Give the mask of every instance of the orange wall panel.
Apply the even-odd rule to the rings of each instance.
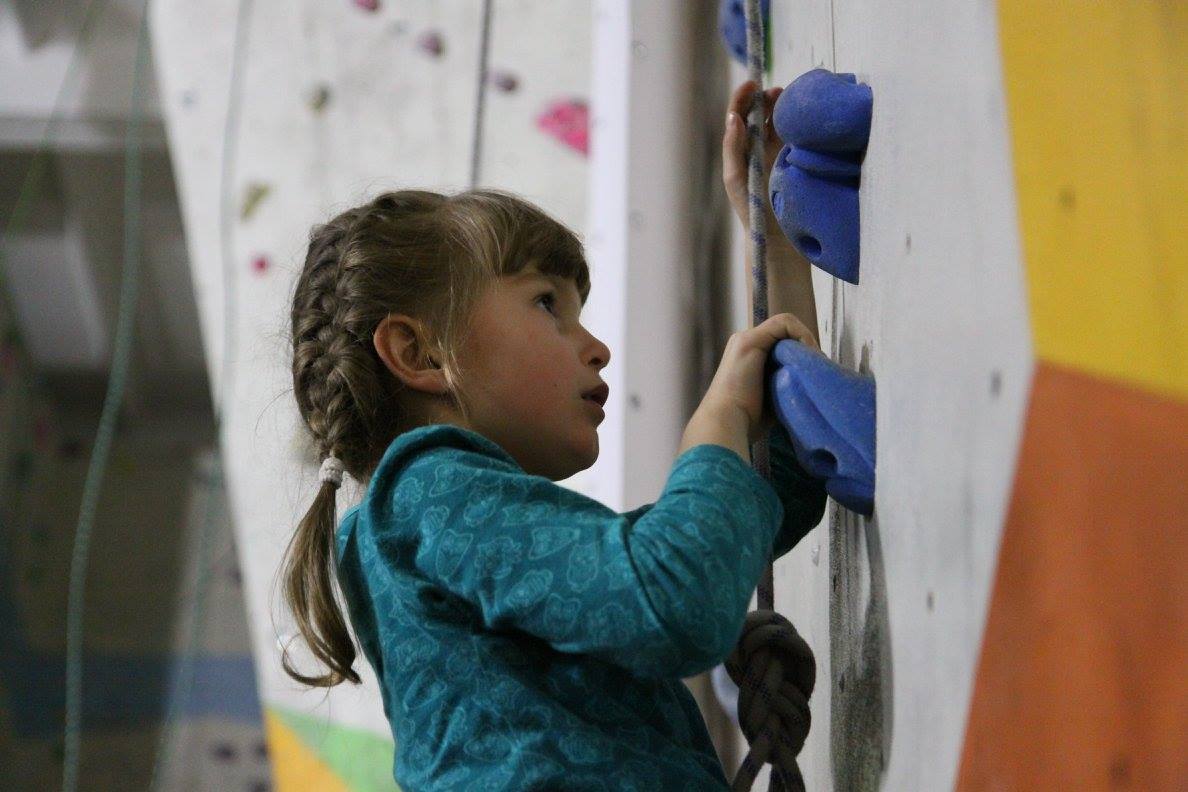
[[[1042,362],[1037,370],[973,695],[958,789],[1101,789],[1188,790],[1188,478],[1188,404]]]

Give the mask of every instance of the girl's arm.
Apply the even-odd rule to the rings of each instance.
[[[772,166],[784,145],[771,122],[771,113],[783,88],[775,87],[765,92],[763,204],[765,211],[766,264],[768,295],[768,315],[791,312],[811,331],[819,346],[820,338],[810,264],[782,233],[773,212],[766,187]],[[822,518],[827,500],[823,483],[810,477],[797,462],[787,432],[778,424],[769,433],[769,460],[772,483],[784,508],[784,518],[773,548],[773,558],[780,558],[799,542]],[[755,83],[748,80],[736,89],[730,101],[723,144],[723,179],[725,188],[744,235],[748,317],[753,316],[754,287],[752,265],[754,247],[750,234],[747,186],[748,176],[746,115],[749,110]]]
[[[773,218],[769,218],[767,229],[766,263],[768,287],[768,315],[791,313],[803,322],[812,332],[819,347],[820,339],[810,264],[785,237]],[[753,316],[753,297],[754,287],[751,265],[753,253],[753,245],[748,232],[746,246],[746,258],[748,294],[748,316]]]
[[[816,340],[820,341],[810,264],[782,233],[772,210],[766,187],[772,166],[783,144],[770,121],[772,109],[783,89],[776,86],[765,93],[763,204],[765,208],[766,228],[766,263],[768,286],[768,315],[792,313],[811,330]],[[749,215],[747,195],[748,167],[747,156],[748,138],[745,121],[755,84],[748,80],[736,89],[730,101],[728,120],[723,141],[723,180],[726,191],[746,239],[745,265],[748,296],[748,317],[753,315],[753,276],[751,270],[753,251],[749,230]]]
[[[560,652],[596,656],[642,677],[685,678],[709,669],[726,659],[742,629],[751,594],[776,540],[783,517],[783,505],[770,486],[734,452],[717,445],[700,445],[679,457],[657,502],[624,514],[540,476],[530,476],[510,463],[461,446],[420,455],[400,474],[400,483],[372,529],[381,567],[400,569],[464,601],[487,631],[519,630],[541,639]],[[371,574],[388,575],[380,567]]]

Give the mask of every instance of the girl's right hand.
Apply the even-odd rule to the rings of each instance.
[[[735,89],[728,106],[728,117],[722,143],[722,172],[723,182],[729,201],[744,230],[749,229],[748,181],[749,175],[747,119],[753,95],[757,86],[753,80],[746,80]],[[774,107],[784,88],[777,86],[764,91],[764,118],[762,136],[764,143],[764,163],[762,185],[767,185],[773,165],[784,144],[773,124]],[[765,186],[762,202],[766,210],[768,230],[778,227]]]
[[[722,410],[741,415],[747,426],[748,445],[767,435],[775,423],[774,413],[766,403],[765,395],[767,391],[766,366],[772,349],[777,342],[784,339],[793,339],[820,352],[820,348],[809,329],[791,313],[780,313],[772,316],[756,327],[734,333],[728,339],[721,362],[699,408],[708,411]]]

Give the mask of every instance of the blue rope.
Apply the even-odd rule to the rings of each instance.
[[[749,231],[752,248],[751,270],[753,281],[753,303],[752,326],[758,326],[768,319],[768,296],[766,262],[766,186],[764,178],[765,151],[764,134],[764,97],[763,76],[765,68],[763,22],[758,0],[746,0],[745,9],[749,79],[756,84],[747,118],[748,150],[748,179]],[[770,610],[774,609],[774,581],[773,566],[769,563],[758,586],[757,598],[759,610]],[[752,465],[758,474],[770,482],[769,452],[767,438],[762,438],[752,445]]]
[[[796,759],[808,734],[810,719],[808,701],[815,677],[815,662],[810,648],[788,620],[774,610],[773,563],[770,559],[757,588],[757,609],[747,614],[738,643],[725,663],[728,672],[739,688],[739,721],[750,747],[736,773],[731,787],[734,792],[750,791],[764,763],[772,765],[768,791],[788,792],[805,789]],[[765,105],[763,82],[765,48],[763,25],[759,0],[747,0],[745,7],[749,77],[756,85],[748,115],[748,194],[749,238],[752,245],[751,271],[753,282],[753,326],[758,326],[768,319],[768,299],[766,262]],[[752,444],[752,466],[765,481],[771,482],[768,441],[765,437]]]

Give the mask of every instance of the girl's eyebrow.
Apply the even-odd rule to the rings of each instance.
[[[568,290],[564,287],[568,285],[574,285],[572,280],[554,274],[544,273],[534,270],[521,274],[524,279],[528,281],[546,281],[557,287],[560,292],[568,294]],[[577,307],[579,314],[584,307],[579,294]]]
[[[521,275],[528,280],[542,280],[549,281],[559,286],[564,285],[567,280],[557,275],[544,273],[534,270],[530,270]]]
[[[557,275],[537,272],[532,272],[524,277],[529,280],[542,281],[547,281],[564,291],[564,287],[572,284],[572,281]]]

